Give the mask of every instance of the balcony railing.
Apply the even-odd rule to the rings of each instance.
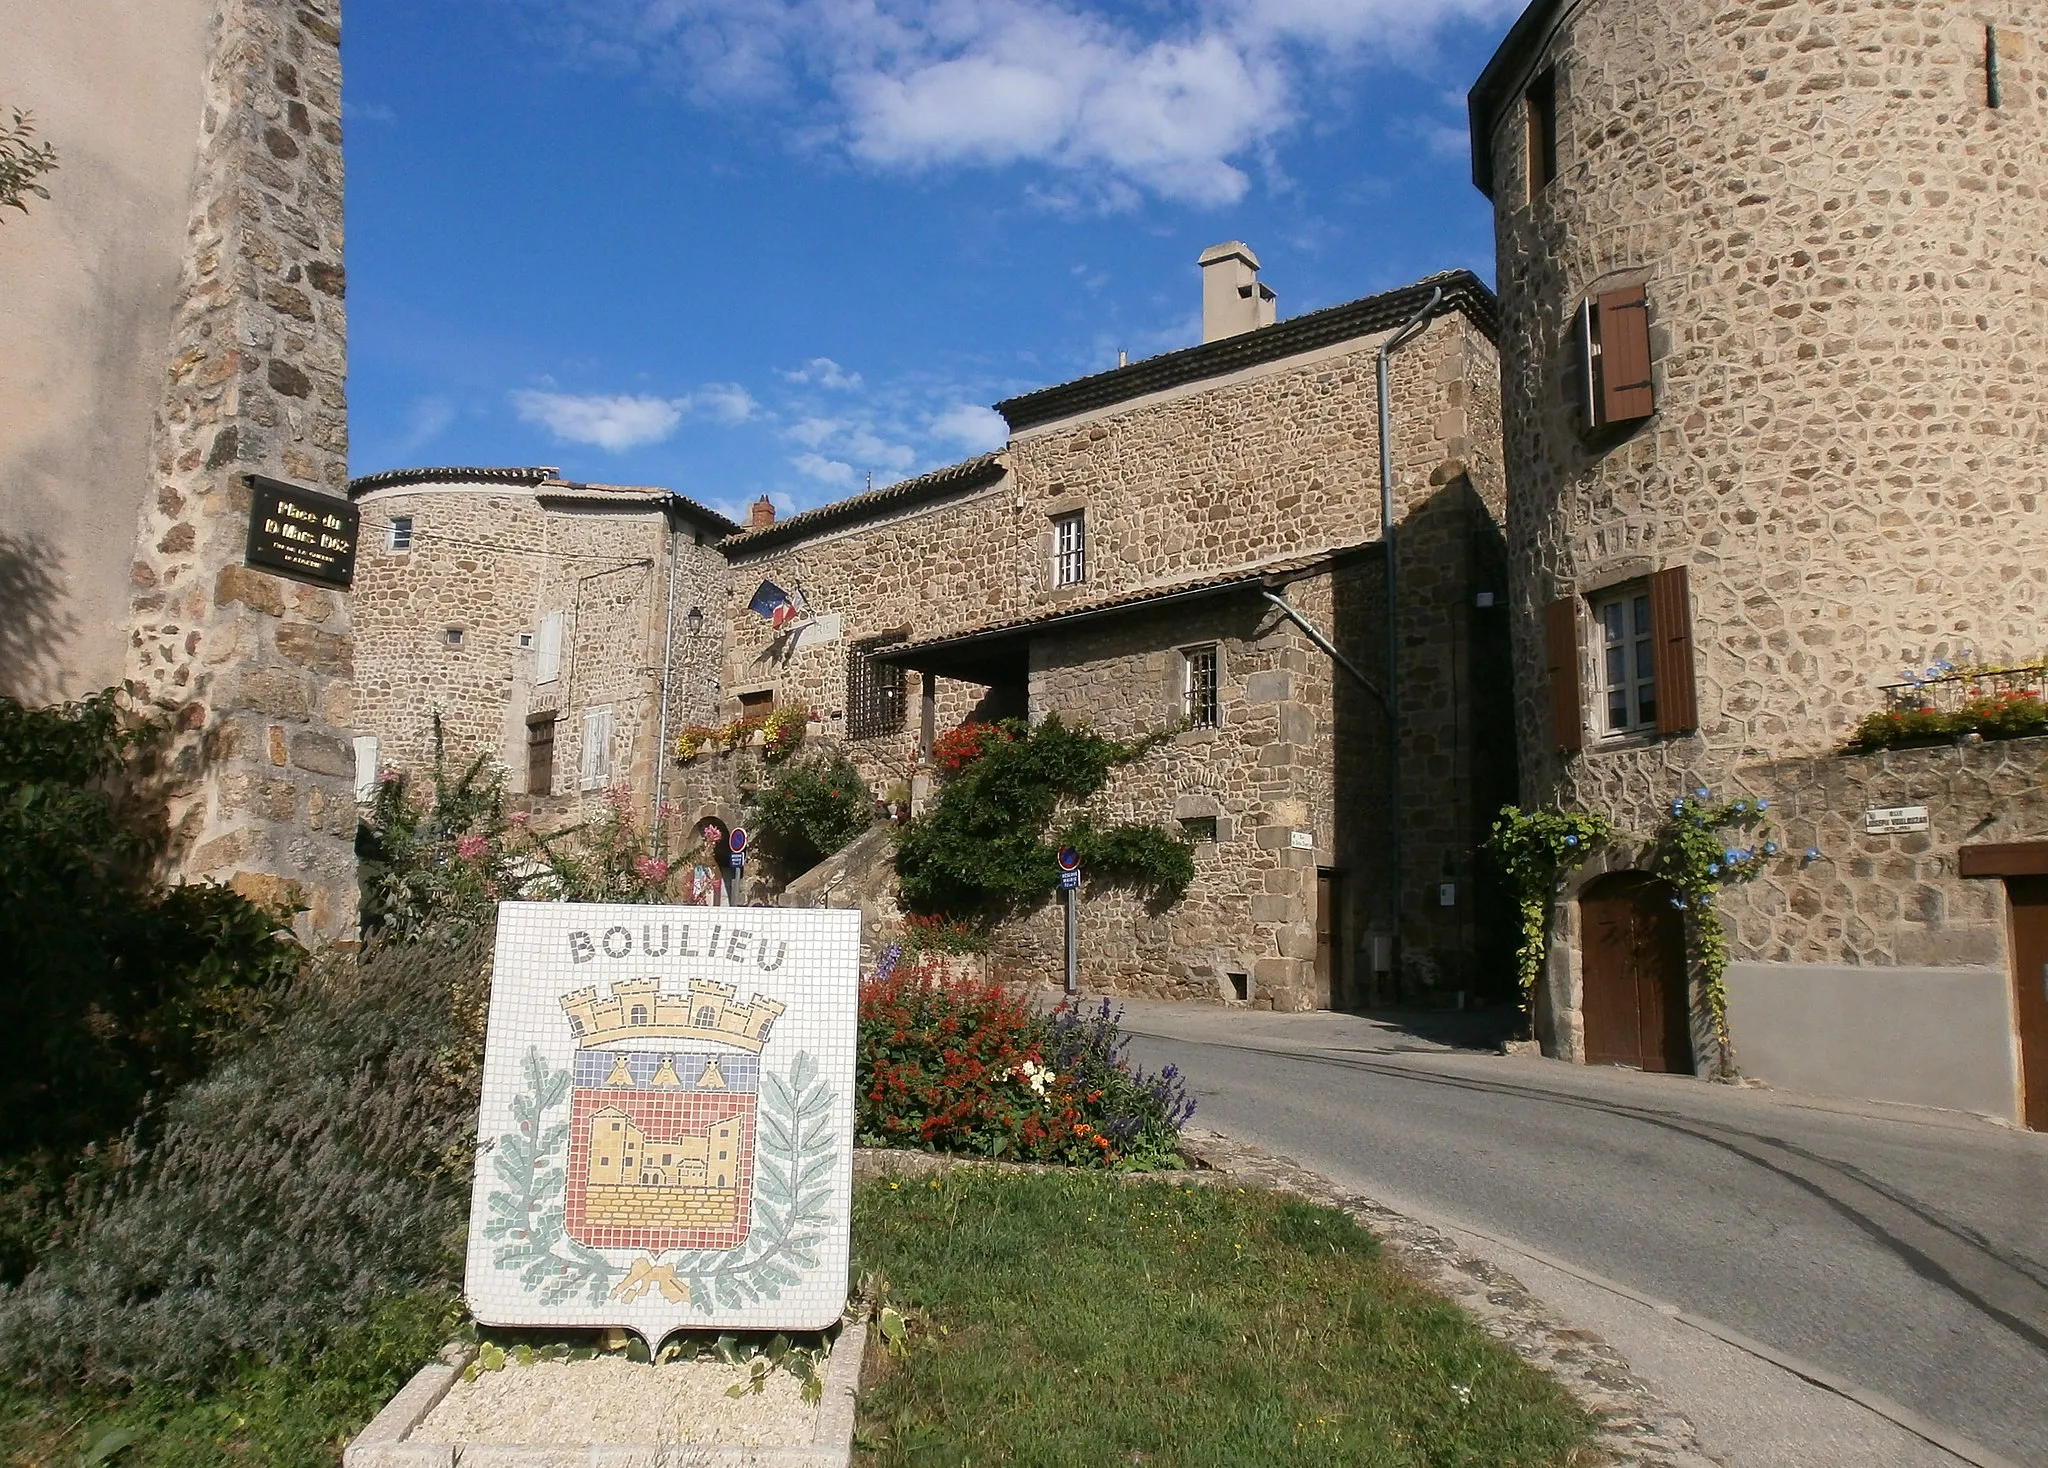
[[[2034,665],[1993,671],[1954,669],[1952,664],[1936,663],[1923,676],[1909,677],[1908,681],[1881,687],[1888,712],[1923,710],[1952,713],[1973,702],[2011,694],[2048,695],[2048,665]]]

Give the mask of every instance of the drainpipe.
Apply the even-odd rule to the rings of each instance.
[[[1386,692],[1383,698],[1388,724],[1388,784],[1389,850],[1393,901],[1391,943],[1394,963],[1398,972],[1405,877],[1403,853],[1402,810],[1397,557],[1389,361],[1392,354],[1424,333],[1443,299],[1442,287],[1437,287],[1428,301],[1384,342],[1378,350],[1376,367],[1382,527],[1385,552],[1386,617]]]
[[[661,829],[660,814],[671,708],[673,662],[673,635],[677,549],[677,529],[671,504],[665,520],[668,538],[667,598],[664,621],[661,688],[657,744],[654,754],[649,834],[650,854],[659,857],[661,853]]]

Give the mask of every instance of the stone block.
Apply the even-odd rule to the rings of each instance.
[[[324,734],[302,731],[293,736],[291,743],[292,762],[297,767],[318,774],[354,777],[354,753],[352,745],[339,738]]]
[[[272,616],[282,616],[285,609],[281,586],[278,579],[241,565],[230,565],[222,568],[216,577],[214,599],[216,605],[224,607],[236,602]]]
[[[1244,701],[1253,704],[1286,702],[1293,697],[1293,675],[1285,670],[1254,673],[1245,680]]]
[[[353,657],[351,637],[327,632],[303,623],[287,623],[277,628],[276,643],[279,654],[290,661],[327,676],[346,677],[352,670]]]

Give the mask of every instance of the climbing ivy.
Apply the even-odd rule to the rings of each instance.
[[[1544,809],[1526,812],[1510,804],[1502,808],[1483,847],[1504,873],[1516,904],[1519,922],[1517,965],[1525,1016],[1533,1015],[1533,996],[1547,944],[1548,928],[1558,882],[1564,874],[1584,861],[1592,847],[1612,834],[1608,820],[1597,813]]]
[[[1013,719],[1001,723],[999,737],[983,738],[928,808],[903,831],[895,861],[903,899],[913,911],[970,917],[1004,905],[1034,905],[1054,892],[1059,875],[1056,852],[1061,844],[1074,845],[1091,880],[1122,881],[1149,888],[1166,901],[1177,899],[1194,877],[1192,846],[1158,825],[1124,824],[1101,827],[1083,810],[1074,810],[1054,837],[1049,835],[1061,809],[1080,806],[1105,788],[1114,770],[1138,760],[1176,732],[1170,727],[1128,742],[1109,738],[1080,725],[1068,725],[1054,715],[1034,727]]]
[[[1727,1039],[1725,975],[1729,959],[1725,930],[1717,908],[1717,893],[1721,887],[1752,881],[1780,850],[1763,823],[1769,804],[1764,798],[1714,802],[1709,789],[1701,788],[1671,801],[1669,818],[1654,836],[1652,868],[1679,893],[1671,901],[1685,914],[1688,954],[1714,1022],[1716,1037],[1725,1053]],[[1747,845],[1737,845],[1731,832],[1738,832]]]

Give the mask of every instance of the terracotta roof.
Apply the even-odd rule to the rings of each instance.
[[[1083,603],[1070,603],[983,625],[965,632],[883,647],[873,653],[874,660],[916,666],[921,657],[952,652],[979,643],[995,642],[1115,614],[1150,610],[1172,603],[1258,587],[1278,587],[1325,568],[1379,549],[1381,542],[1372,541],[1272,561],[1183,581],[1133,590]]]
[[[347,494],[353,499],[379,489],[429,483],[492,483],[535,486],[557,478],[559,470],[553,467],[423,467],[394,469],[350,479]]]
[[[1414,284],[1263,327],[1002,401],[995,405],[1014,432],[1156,392],[1218,376],[1389,329],[1408,319],[1440,287],[1445,294],[1437,314],[1459,311],[1492,340],[1498,340],[1498,305],[1494,292],[1468,270],[1439,272]]]
[[[1510,30],[1468,94],[1472,176],[1475,186],[1490,199],[1494,192],[1491,138],[1501,110],[1520,92],[1523,82],[1520,72],[1547,41],[1556,22],[1567,7],[1567,0],[1533,0]]]
[[[981,488],[1000,479],[1007,468],[1001,452],[994,452],[836,502],[792,515],[756,530],[743,530],[720,541],[720,548],[729,554],[761,551],[820,532]]]
[[[634,508],[663,508],[682,513],[720,534],[737,528],[731,519],[688,498],[659,487],[595,484],[564,480],[555,467],[473,467],[462,466],[397,469],[351,479],[348,488],[349,498],[355,499],[376,490],[430,484],[498,484],[531,488],[539,502]]]

